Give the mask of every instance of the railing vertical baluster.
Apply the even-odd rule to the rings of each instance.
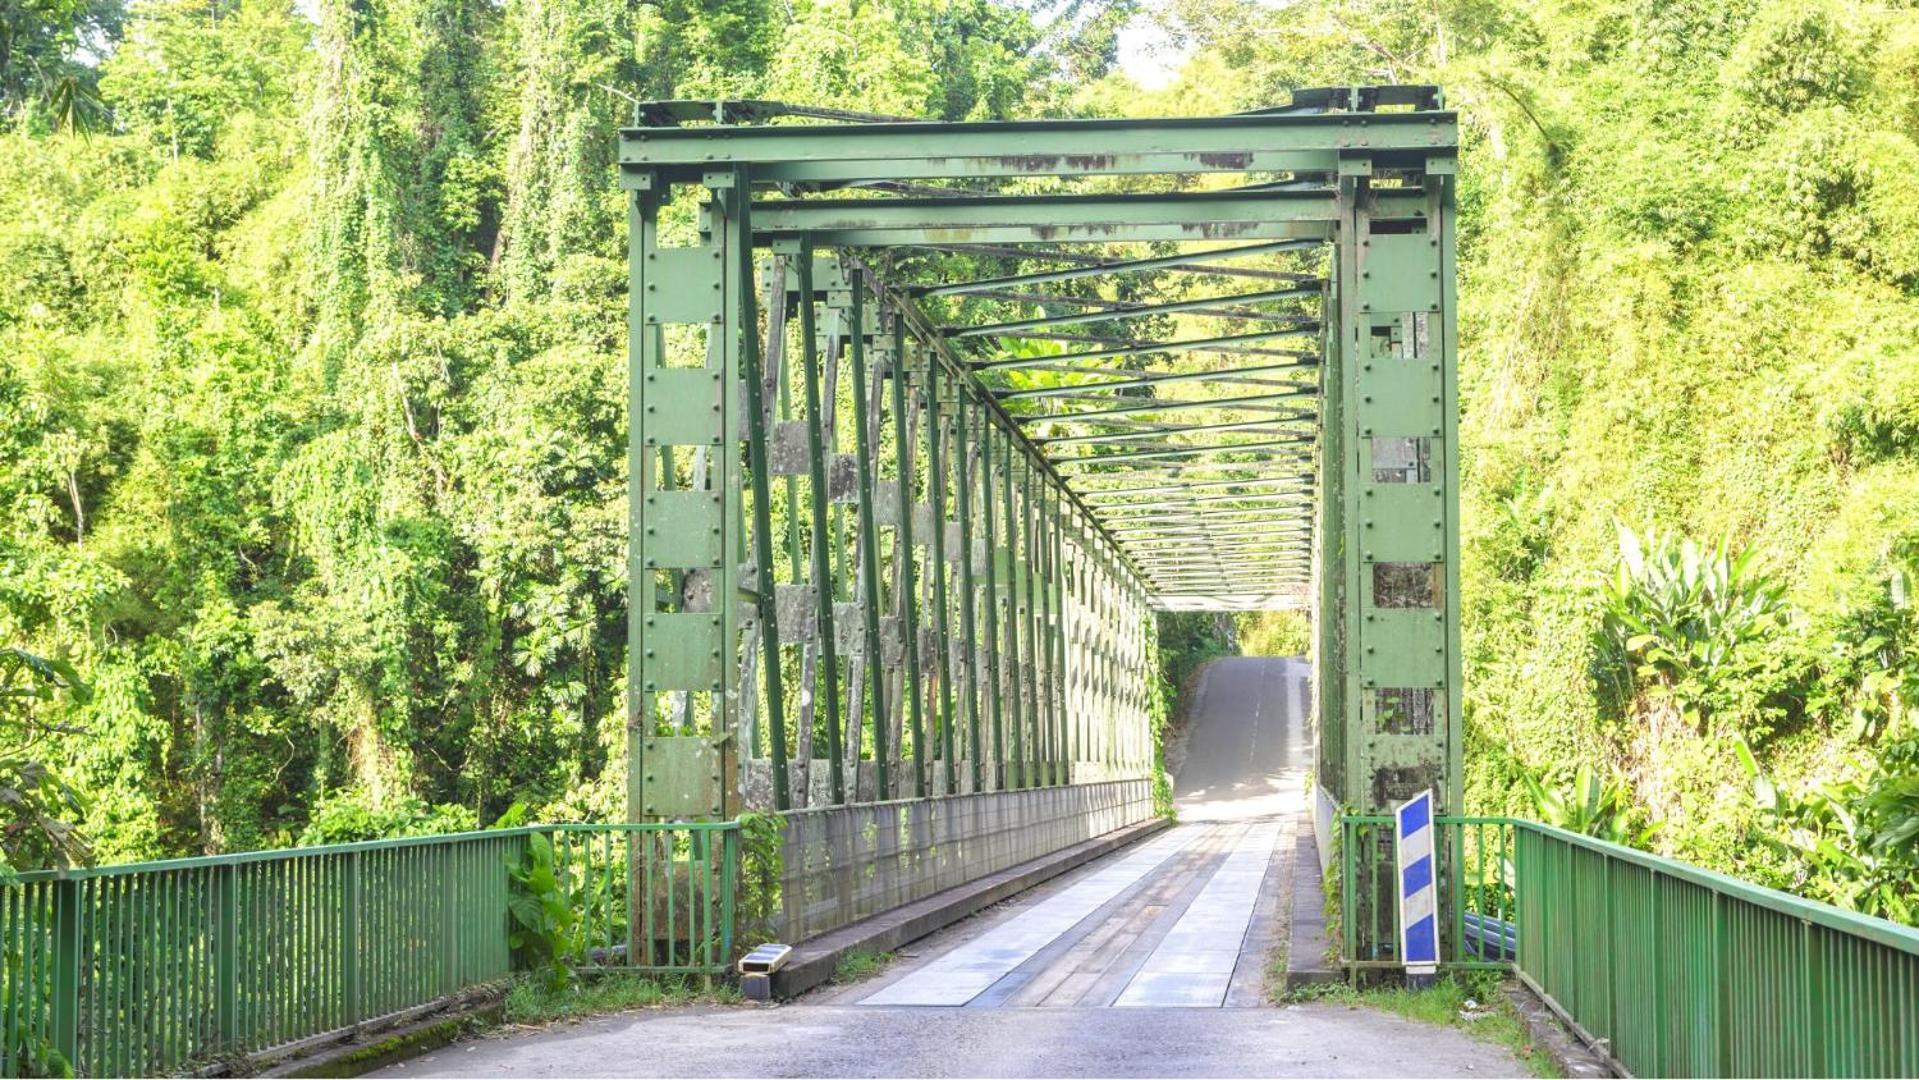
[[[1729,953],[1726,940],[1729,930],[1725,910],[1725,899],[1722,893],[1715,892],[1711,896],[1712,928],[1711,969],[1713,992],[1712,1022],[1713,1034],[1713,1058],[1718,1076],[1731,1076],[1731,1043],[1730,1022],[1731,988],[1728,976]]]
[[[1455,961],[1462,961],[1466,959],[1464,948],[1465,914],[1465,899],[1462,892],[1465,833],[1465,826],[1458,824],[1439,825],[1435,822],[1435,832],[1448,841],[1447,852],[1447,877],[1450,887],[1454,933],[1453,940]],[[1396,877],[1395,884],[1396,891],[1399,886]],[[1434,912],[1438,917],[1444,913]]]
[[[360,956],[360,927],[362,856],[357,850],[347,854],[343,868],[341,958],[342,1002],[344,1026],[356,1026],[362,1018]]]
[[[1817,936],[1819,932],[1809,920],[1802,920],[1801,945],[1803,972],[1803,1012],[1808,1034],[1804,1075],[1832,1075],[1836,1072],[1827,1066],[1825,1050],[1825,1013],[1818,1005],[1824,998],[1823,954]]]
[[[694,834],[697,842],[697,861],[700,871],[703,893],[696,909],[699,916],[699,958],[703,971],[703,985],[710,989],[711,983],[710,973],[712,954],[712,889],[709,834],[705,829],[697,829]],[[859,333],[857,325],[854,332]]]
[[[1357,943],[1355,897],[1355,871],[1358,861],[1355,855],[1355,833],[1358,826],[1342,818],[1339,822],[1341,845],[1341,878],[1340,883],[1342,892],[1341,917],[1341,928],[1344,941],[1344,955],[1350,960],[1358,960]]]
[[[69,1062],[77,1065],[79,1021],[80,905],[79,882],[72,879],[58,879],[52,885],[53,962],[51,974],[51,1036],[54,1049]]]
[[[28,996],[25,992],[23,964],[17,968],[11,959],[17,946],[24,956],[25,935],[16,909],[32,885],[0,891],[0,940],[7,952],[7,961],[0,969],[0,990],[4,990],[4,999],[0,1001],[0,1038],[4,1039],[5,1058],[0,1058],[0,1075],[12,1076],[22,1038],[20,1028],[20,1011]]]
[[[639,909],[638,904],[640,899],[639,876],[641,868],[639,850],[642,834],[632,830],[623,830],[620,834],[625,860],[622,873],[626,896],[626,944],[625,961],[628,967],[641,966]]]
[[[1663,920],[1663,890],[1660,886],[1660,875],[1655,871],[1650,874],[1652,917],[1650,923],[1651,939],[1651,974],[1654,996],[1654,1066],[1651,1074],[1661,1076],[1672,1075],[1667,1065],[1667,1046],[1669,1039],[1667,1028],[1666,1001],[1666,981],[1662,964]]]
[[[158,961],[160,967],[159,1038],[161,1063],[177,1060],[181,1047],[180,1012],[180,993],[187,983],[184,977],[180,941],[181,880],[178,874],[156,875],[162,899]]]
[[[239,1047],[237,1014],[238,1008],[237,976],[238,928],[238,866],[227,864],[215,868],[214,887],[216,898],[212,949],[215,1010],[215,1029],[222,1050],[232,1051]]]
[[[601,877],[602,891],[600,899],[603,915],[603,935],[605,962],[609,965],[614,954],[615,938],[614,881],[614,859],[613,831],[603,831],[601,844],[603,865]]]
[[[643,926],[644,964],[649,967],[653,966],[655,953],[655,923],[654,900],[656,893],[653,876],[658,862],[654,854],[657,839],[653,833],[640,833],[645,894],[643,901]]]
[[[735,911],[735,895],[738,878],[739,842],[739,831],[737,827],[730,827],[722,832],[722,865],[720,962],[723,966],[732,960]]]

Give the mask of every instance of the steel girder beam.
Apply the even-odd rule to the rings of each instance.
[[[975,370],[988,371],[1014,370],[1061,363],[1119,359],[1152,354],[1224,351],[1254,342],[1320,336],[1321,328],[1316,325],[1309,327],[1294,327],[1186,340],[1144,342],[1076,353],[1041,357],[1025,357],[971,362]]]
[[[1025,245],[942,243],[912,245],[920,250],[979,255],[985,257],[1064,263],[1099,275],[1117,264],[1107,256],[1072,251],[1050,246],[1041,248]],[[1168,273],[1186,274],[1201,273],[1209,275],[1292,283],[1311,281],[1324,283],[1322,275],[1312,272],[1211,263],[1202,267],[1186,265],[1189,260],[1182,255],[1174,257],[1170,265],[1162,267]],[[1319,241],[1293,241],[1283,250],[1310,250],[1325,246]],[[915,296],[938,285],[907,286]],[[1024,275],[1015,275],[1016,279],[1024,280]]]
[[[1221,305],[1265,303],[1322,296],[1322,290],[1316,287],[1232,294],[1190,300],[1147,303],[1123,307],[1103,307],[1097,310],[1051,315],[969,327],[946,327],[947,336],[958,338],[1006,335],[1019,331],[1074,324],[1116,321],[1195,311],[1209,311]],[[1281,320],[1283,314],[1255,312],[1235,312],[1231,318]]]
[[[1279,458],[1283,456],[1272,452],[1278,450],[1297,450],[1312,443],[1311,435],[1298,438],[1256,441],[1205,446],[1086,455],[1077,457],[1052,459],[1055,468],[1082,467],[1094,468],[1124,462],[1207,456],[1218,454],[1243,453],[1252,454],[1261,459]]]
[[[1107,445],[1133,443],[1158,444],[1165,436],[1223,432],[1255,433],[1276,436],[1291,433],[1272,425],[1314,418],[1312,413],[1296,413],[1253,420],[1204,424],[1157,426],[1121,431],[1064,436],[1043,436],[1034,438],[1038,444],[1047,448],[1063,445]]]
[[[1136,403],[1094,410],[1044,414],[1025,414],[1016,418],[1023,424],[1048,422],[1063,423],[1083,423],[1107,418],[1210,409],[1227,409],[1317,395],[1316,387],[1303,387],[1283,393],[1269,393],[1223,398],[1146,399]]]
[[[751,165],[756,182],[787,183],[954,178],[1014,178],[1038,175],[1070,177],[1137,173],[1268,172],[1338,173],[1344,160],[1363,160],[1376,169],[1389,164],[1424,170],[1429,161],[1456,157],[1457,117],[1449,111],[1409,113],[1254,115],[1154,120],[1054,120],[972,123],[924,122],[802,126],[635,127],[622,130],[619,145],[623,182],[635,186],[663,181],[696,182],[709,172],[736,164]]]
[[[1125,499],[1197,492],[1282,487],[1288,489],[1281,494],[1295,495],[1311,493],[1310,485],[1299,487],[1299,480],[1312,478],[1309,472],[1282,476],[1266,476],[1208,481],[1197,481],[1181,484],[1112,489],[1081,489],[1081,500],[1096,509],[1102,506],[1118,504]],[[1186,505],[1191,499],[1184,499],[1168,505]]]
[[[1015,196],[935,199],[790,199],[756,203],[756,238],[765,244],[809,234],[821,246],[892,247],[940,239],[987,240],[1012,243],[1190,241],[1228,239],[1329,239],[1334,232],[1331,192],[1295,192],[1280,198],[1229,193],[1187,193],[1124,195]]]
[[[969,294],[974,299],[1044,306],[1075,305],[1087,310],[1079,313],[1095,320],[1102,318],[1101,313],[1130,313],[1148,302],[1105,298],[1101,296],[1090,296],[998,290]],[[1223,303],[1236,302],[1235,298],[1252,294],[1231,294],[1204,301],[1204,305],[1182,309],[1182,313],[1216,318],[1240,320],[1274,318],[1271,314],[1252,307],[1217,306]],[[1287,289],[1264,290],[1274,292],[1287,292],[1310,285],[1316,296],[1323,296],[1324,281],[1290,283]],[[1018,328],[999,331],[999,337],[1031,339],[1029,335]],[[969,324],[949,324],[950,329],[971,330]]]
[[[1136,389],[1143,387],[1205,381],[1263,373],[1304,370],[1316,367],[1316,361],[1306,360],[1189,372],[1158,374],[1119,379],[1098,383],[1079,383],[1067,385],[1016,390],[997,391],[996,396],[1002,401],[1018,401]],[[1096,373],[1095,369],[1088,369],[1086,373]],[[1111,369],[1105,369],[1104,373],[1111,373]]]
[[[1270,493],[1244,492],[1207,496],[1197,496],[1176,500],[1095,504],[1095,513],[1109,510],[1123,511],[1129,514],[1149,514],[1160,511],[1184,511],[1193,507],[1203,507],[1218,504],[1243,505],[1283,505],[1312,502],[1310,491],[1284,491]]]
[[[1229,273],[1234,268],[1219,268],[1216,264],[1234,259],[1314,249],[1323,245],[1317,240],[1295,240],[1219,248],[1211,248],[1171,255],[1138,259],[1103,261],[1093,257],[1084,265],[1071,268],[917,287],[908,291],[919,296],[940,296],[970,294],[1129,273],[1175,269],[1187,269],[1203,266],[1214,272]],[[1014,257],[1031,257],[1034,253],[1008,249]],[[1298,280],[1294,275],[1285,275],[1286,280]]]

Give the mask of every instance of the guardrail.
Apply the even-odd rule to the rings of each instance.
[[[1518,832],[1519,975],[1590,1041],[1598,1041],[1620,1066],[1637,1075],[1919,1076],[1919,931],[1544,825],[1528,823]]]
[[[1440,910],[1449,914],[1442,941],[1443,967],[1504,969],[1509,966],[1514,948],[1509,929],[1515,910],[1512,865],[1515,822],[1504,818],[1440,816],[1437,820],[1436,853],[1440,867]],[[1343,962],[1352,974],[1367,968],[1399,968],[1399,929],[1392,817],[1380,815],[1347,815],[1339,818],[1340,886],[1340,924]],[[1373,858],[1354,860],[1369,850]]]
[[[795,943],[1153,817],[1151,781],[1122,780],[788,811],[781,815],[784,830],[778,900],[776,940]]]
[[[1919,930],[1772,890],[1661,857],[1537,823],[1509,819],[1440,817],[1445,852],[1440,901],[1453,926],[1441,966],[1507,966],[1622,1073],[1661,1076],[1919,1076]],[[1397,908],[1382,901],[1381,880],[1392,883],[1390,817],[1340,818],[1342,939],[1349,969],[1396,965]],[[1478,870],[1488,854],[1497,872]]]
[[[739,827],[734,821],[717,823],[572,825],[546,827],[554,843],[556,872],[577,919],[564,959],[578,969],[605,969],[712,976],[733,960],[735,901],[740,864]]]
[[[273,1057],[439,1006],[513,973],[510,867],[524,865],[535,832],[552,838],[558,898],[570,913],[566,959],[589,966],[708,974],[722,970],[731,948],[731,888],[737,865],[737,825],[719,824],[544,826],[22,874],[0,883],[0,1074],[157,1075],[237,1059]]]

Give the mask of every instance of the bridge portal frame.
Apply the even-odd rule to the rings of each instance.
[[[621,132],[621,180],[630,200],[630,513],[629,809],[634,820],[729,815],[753,799],[741,762],[766,757],[772,807],[794,805],[791,771],[781,626],[797,617],[780,600],[770,506],[783,496],[792,523],[800,485],[771,462],[789,405],[766,353],[784,348],[787,304],[798,306],[806,391],[818,393],[818,319],[827,317],[856,370],[859,583],[841,590],[824,544],[812,544],[812,631],[826,699],[827,800],[840,803],[1073,782],[1075,756],[1100,726],[1141,719],[1147,708],[1145,609],[1168,594],[1281,589],[1311,573],[1321,785],[1339,805],[1372,812],[1421,787],[1436,787],[1443,813],[1461,810],[1454,213],[1457,122],[1430,87],[1303,91],[1289,108],[1205,119],[763,125],[782,110],[765,102],[665,102],[640,107],[641,124]],[[1180,520],[1165,511],[1122,519],[1068,483],[1081,461],[1049,461],[1045,442],[1121,443],[1097,461],[1203,458],[1203,449],[1158,448],[1119,433],[1036,441],[979,376],[983,370],[1179,350],[1264,353],[1279,338],[1316,337],[1319,354],[1283,354],[1319,373],[1313,436],[1227,444],[1231,455],[1312,453],[1311,480],[1283,491],[1317,498],[1306,559],[1274,558],[1251,569],[1178,557],[1194,530],[1257,524],[1224,508]],[[1328,276],[1270,292],[1321,292],[1322,319],[1263,334],[1094,348],[1067,356],[970,362],[954,352],[953,339],[1070,320],[1039,318],[973,328],[938,327],[918,305],[931,296],[1015,290],[1089,275],[1208,262],[1219,248],[958,282],[888,283],[858,256],[821,254],[918,247],[1229,240],[1249,251],[1326,244],[1335,250]],[[1220,190],[1029,195],[925,192],[911,182],[1284,173],[1279,182]],[[824,535],[838,455],[821,441],[819,398],[807,402],[807,485],[815,535]],[[701,196],[696,243],[667,242],[660,215],[679,190]],[[902,447],[922,424],[924,457],[884,476],[870,455],[888,433]],[[1137,737],[1109,730],[1103,751],[1122,775],[1151,759]],[[875,580],[874,538],[889,523],[898,546],[891,590]],[[850,643],[866,705],[843,706],[838,653]],[[704,333],[703,364],[675,363],[668,333]],[[759,248],[797,269],[795,286],[766,283],[756,269]],[[858,748],[869,709],[874,778],[865,787]],[[916,486],[924,489],[933,527],[915,545]],[[1258,427],[1249,422],[1157,428],[1162,432]],[[1256,536],[1228,556],[1274,556]],[[789,544],[794,578],[802,581],[797,531]],[[844,197],[851,187],[881,187],[882,197]],[[857,613],[856,634],[835,626]]]

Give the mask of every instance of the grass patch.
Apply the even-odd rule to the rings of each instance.
[[[837,962],[832,982],[837,983],[855,982],[874,975],[890,964],[894,957],[892,953],[860,949],[854,949],[842,955]]]
[[[1444,975],[1429,989],[1417,992],[1398,985],[1357,989],[1344,982],[1303,987],[1287,996],[1289,1002],[1313,1001],[1374,1008],[1417,1022],[1456,1029],[1510,1050],[1535,1077],[1557,1077],[1561,1074],[1554,1059],[1533,1040],[1527,1026],[1504,993],[1501,978],[1494,972],[1467,972]],[[1468,1001],[1478,1006],[1468,1012]]]
[[[564,988],[552,989],[533,979],[519,979],[505,996],[503,1018],[510,1024],[537,1024],[657,1006],[705,1003],[732,1003],[740,1000],[737,990],[723,983],[708,987],[697,977],[649,976],[627,973],[611,973],[603,975],[585,975]]]

